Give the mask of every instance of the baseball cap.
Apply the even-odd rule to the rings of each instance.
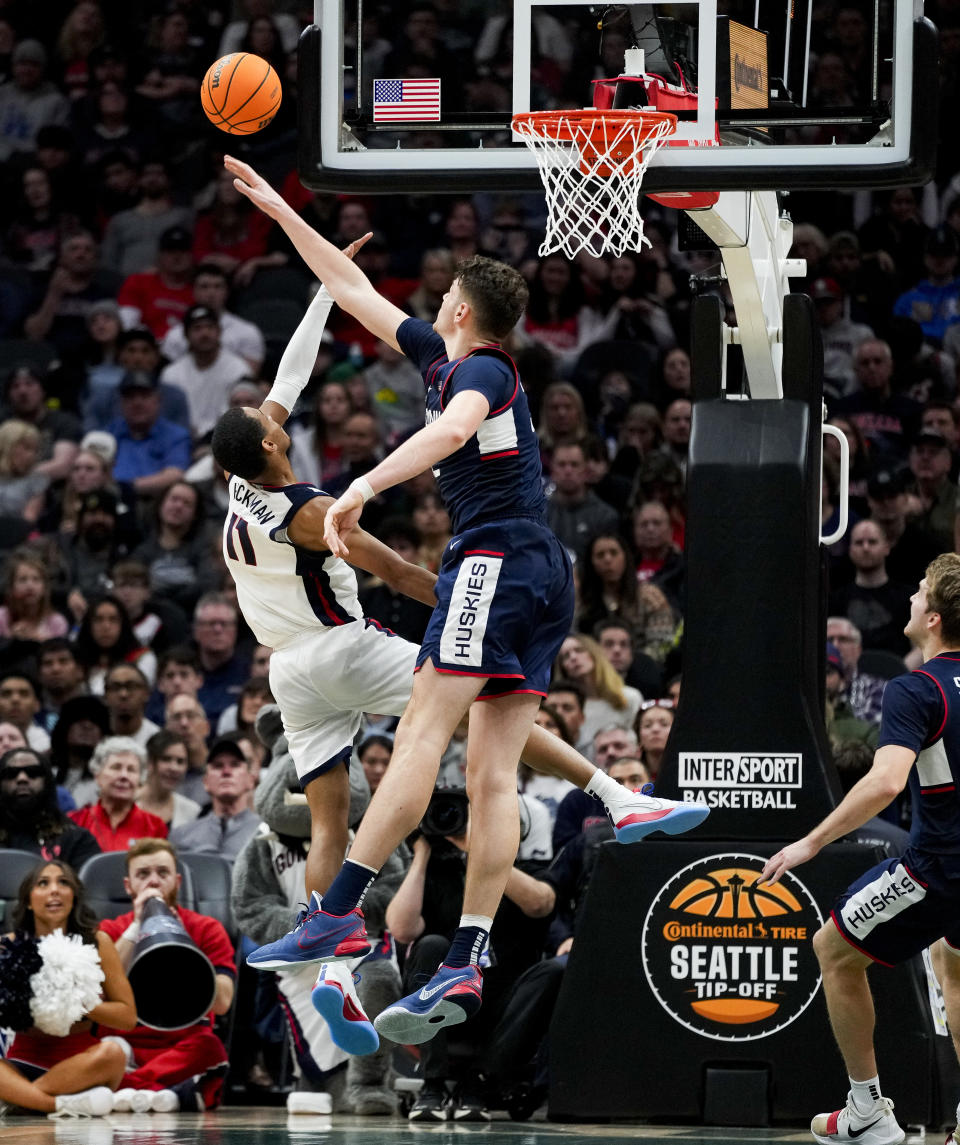
[[[228,736],[222,736],[215,741],[210,750],[208,757],[208,761],[220,754],[225,753],[233,755],[238,761],[246,763],[246,759],[242,750],[236,740]]]
[[[903,480],[896,471],[884,470],[876,473],[873,477],[869,479],[867,489],[868,497],[878,500],[894,497],[903,492]]]
[[[173,226],[164,231],[160,236],[158,246],[161,251],[183,251],[192,249],[193,241],[193,236],[190,230],[181,226]]]
[[[120,315],[119,306],[117,302],[113,299],[100,299],[93,302],[88,309],[87,314],[88,319],[98,314],[105,314],[119,319]]]
[[[835,300],[842,300],[844,296],[844,292],[835,279],[822,277],[815,280],[810,287],[810,297],[816,301],[828,299]]]
[[[112,465],[115,459],[117,451],[117,443],[115,437],[110,433],[104,430],[91,430],[85,434],[80,444],[81,449],[95,453],[102,458],[107,465]]]
[[[93,491],[85,495],[80,502],[79,511],[80,515],[90,512],[101,511],[113,516],[117,516],[117,498],[111,491],[103,489]]]
[[[957,256],[960,251],[956,234],[952,228],[946,224],[942,224],[928,235],[925,246],[925,254],[937,256]]]
[[[137,391],[155,391],[159,384],[157,378],[146,371],[138,370],[125,372],[117,388],[120,395]]]
[[[130,343],[142,341],[149,343],[152,347],[156,348],[157,344],[156,338],[148,327],[138,326],[122,331],[118,336],[116,342],[116,347],[118,351]]]
[[[12,60],[14,64],[21,62],[30,62],[45,66],[47,62],[47,53],[42,43],[38,40],[27,38],[17,44],[12,54]]]
[[[940,448],[949,450],[949,445],[946,439],[940,434],[932,430],[921,430],[914,438],[910,445],[917,446],[927,444]]]
[[[188,309],[184,315],[182,322],[183,328],[185,332],[189,330],[191,326],[200,321],[210,321],[219,327],[220,323],[220,319],[214,310],[209,307],[202,305],[194,305]]]
[[[826,664],[827,668],[834,668],[843,675],[845,674],[845,669],[841,655],[836,645],[828,641],[826,645]]]

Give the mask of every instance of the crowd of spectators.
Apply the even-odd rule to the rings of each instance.
[[[267,133],[229,144],[278,184],[311,226],[339,245],[374,231],[356,259],[380,291],[410,313],[432,321],[460,258],[483,252],[509,261],[529,278],[530,306],[511,338],[541,442],[549,522],[577,562],[577,614],[539,720],[631,787],[656,778],[680,689],[685,578],[685,475],[690,432],[689,273],[705,260],[678,252],[673,217],[651,204],[648,249],[616,259],[537,257],[544,206],[541,196],[351,196],[306,192],[295,177],[296,39],[313,6],[296,0],[143,0],[122,6],[102,0],[0,4],[0,842],[80,869],[91,856],[151,838],[238,864],[235,910],[247,942],[276,939],[297,907],[293,884],[268,871],[302,870],[304,829],[284,819],[289,783],[271,786],[288,758],[276,721],[265,732],[257,713],[270,712],[269,649],[256,645],[239,612],[219,540],[227,489],[209,454],[210,431],[222,410],[263,400],[282,350],[316,286],[281,231],[237,194],[221,165],[226,139],[203,121],[197,91],[208,61],[239,47],[269,57],[285,82],[284,106]],[[828,416],[850,441],[851,529],[830,550],[827,721],[835,744],[875,744],[884,679],[912,662],[902,631],[910,593],[933,555],[960,547],[956,523],[960,448],[960,154],[946,141],[935,184],[881,193],[802,195],[793,200],[795,246],[824,340]],[[504,971],[477,1035],[494,1091],[528,1066],[545,1031],[598,842],[609,836],[595,803],[567,785],[520,769],[528,832],[496,931]],[[422,423],[422,380],[407,360],[335,310],[307,389],[290,423],[294,472],[336,495]],[[509,27],[487,4],[369,4],[363,33],[382,74],[436,74],[464,109],[495,98]],[[407,962],[374,979],[382,1003],[430,964],[457,919],[441,886],[458,887],[467,836],[404,846],[380,886],[380,934],[391,929]],[[436,570],[451,528],[429,472],[367,505],[364,525],[407,559]],[[819,30],[818,91],[856,92],[864,16],[851,2]],[[534,80],[557,98],[583,80],[562,24],[545,16],[537,31],[545,59]],[[413,642],[422,638],[429,612],[371,578],[360,578],[364,610]],[[371,716],[354,761],[355,819],[390,762],[391,728]],[[345,1106],[366,1113],[393,1112],[389,1060],[352,1072]],[[296,1057],[301,1086],[326,1089],[344,1062],[319,1034]],[[430,1057],[417,1117],[446,1117],[452,1068],[443,1045]],[[942,104],[958,96],[958,16],[943,7]],[[827,437],[823,505],[825,533],[837,517],[837,453]],[[242,1057],[241,1086],[276,1066],[267,1037]],[[489,1097],[468,1086],[452,1098],[457,1117],[484,1116]],[[462,785],[463,743],[454,739],[441,767],[446,785]],[[303,984],[282,982],[279,993],[296,1012]],[[519,1036],[517,1007],[538,1015]],[[263,895],[274,895],[274,913],[256,909]]]

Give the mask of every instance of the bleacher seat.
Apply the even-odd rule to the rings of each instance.
[[[43,859],[35,853],[17,849],[0,849],[0,910],[2,914],[0,925],[3,933],[11,932],[12,928],[12,911],[18,899],[20,885],[29,872]]]
[[[189,870],[192,880],[196,904],[191,908],[202,914],[215,918],[222,923],[235,946],[237,941],[237,928],[231,905],[232,867],[226,859],[217,854],[179,851],[178,856],[180,866]]]
[[[250,284],[237,292],[233,302],[233,308],[239,311],[240,308],[264,300],[285,299],[295,301],[302,306],[306,305],[310,279],[299,270],[292,267],[268,267],[257,272]]]
[[[79,876],[85,887],[90,905],[100,919],[117,917],[131,910],[131,900],[124,887],[124,878],[126,874],[126,852],[116,851],[91,856],[82,866]],[[191,870],[182,862],[177,867],[183,879],[178,898],[179,903],[187,909],[196,910],[196,898]]]
[[[258,299],[237,307],[237,315],[255,324],[261,331],[267,344],[269,357],[279,357],[302,320],[306,310],[306,303],[295,301],[289,298]]]

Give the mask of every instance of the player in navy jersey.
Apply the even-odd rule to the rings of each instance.
[[[933,560],[911,601],[910,620],[903,631],[923,655],[923,667],[887,682],[883,698],[880,736],[872,768],[847,794],[835,810],[802,839],[781,850],[766,863],[762,878],[772,884],[786,871],[814,857],[826,845],[860,827],[889,804],[909,784],[913,815],[908,847],[902,857],[883,860],[848,887],[814,940],[832,1026],[852,1085],[844,1109],[814,1117],[810,1130],[823,1145],[857,1138],[864,1145],[894,1145],[906,1138],[893,1113],[893,1103],[881,1094],[873,1043],[874,1009],[865,971],[872,961],[890,967],[930,947],[955,1045],[960,1034],[960,673],[960,556],[949,552]]]
[[[570,559],[545,523],[538,443],[516,367],[499,345],[521,318],[528,293],[522,277],[509,266],[479,257],[462,264],[433,326],[408,316],[376,292],[359,268],[300,219],[250,167],[226,157],[238,189],[278,222],[339,305],[385,342],[404,351],[420,368],[425,382],[427,423],[328,508],[323,536],[333,555],[345,557],[366,500],[433,467],[455,532],[443,556],[436,588],[437,604],[419,654],[411,700],[398,726],[391,764],[368,809],[345,864],[295,941],[326,961],[347,957],[366,939],[360,905],[369,883],[398,843],[415,829],[428,805],[442,754],[454,730],[468,710],[467,786],[471,804],[471,837],[462,920],[445,962],[424,989],[382,1012],[375,1024],[380,1032],[404,1044],[426,1041],[444,1025],[460,1023],[480,1006],[482,980],[477,964],[520,844],[516,768],[549,680],[552,663],[573,621],[574,593]],[[630,812],[636,836],[657,828],[675,834],[703,820],[704,805],[661,802],[658,810]],[[608,802],[618,800],[614,781],[597,771],[584,789]]]

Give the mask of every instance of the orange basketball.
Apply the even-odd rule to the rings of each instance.
[[[221,57],[208,70],[201,84],[201,101],[204,113],[215,126],[228,133],[236,135],[252,134],[261,130],[271,122],[280,106],[282,98],[282,88],[276,72],[266,60],[254,54],[237,52]]]

